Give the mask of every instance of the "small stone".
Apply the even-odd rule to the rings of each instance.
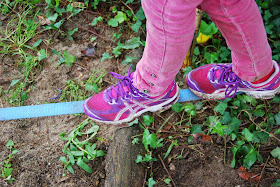
[[[170,163],[169,167],[171,171],[175,171],[176,169],[176,168],[173,163]]]

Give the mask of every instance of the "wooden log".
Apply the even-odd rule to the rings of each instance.
[[[132,140],[131,137],[138,134],[142,133],[138,125],[134,125],[134,126],[126,128],[122,128],[115,131],[115,134],[113,140],[110,144],[107,154],[106,159],[106,172],[105,187],[141,187],[143,184],[145,176],[145,170],[142,164],[135,164],[135,160],[139,154],[144,156],[144,148],[143,144],[132,144]]]

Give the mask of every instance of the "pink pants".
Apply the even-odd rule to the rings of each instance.
[[[200,5],[216,25],[224,37],[232,53],[233,70],[243,81],[254,81],[260,79],[269,73],[273,70],[271,51],[267,38],[262,19],[257,6],[254,0],[142,0],[142,6],[147,19],[147,36],[145,49],[142,58],[137,65],[136,71],[134,75],[134,85],[141,91],[145,91],[153,96],[161,94],[171,84],[182,65],[184,59],[191,44],[193,38],[195,26],[196,7]]]

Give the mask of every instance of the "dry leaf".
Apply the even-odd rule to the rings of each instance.
[[[49,25],[53,22],[49,20],[48,19],[47,17],[38,15],[39,21],[40,19],[40,24],[43,25]]]
[[[239,172],[238,170],[238,175],[243,179],[248,181],[257,182],[261,180],[261,176],[258,174],[251,173],[247,172],[247,170],[242,166],[238,168]]]
[[[206,135],[202,133],[196,133],[198,134],[193,134],[193,136],[196,140],[204,142],[207,141],[211,141],[211,139],[210,135]]]
[[[94,48],[90,43],[87,48],[83,51],[81,51],[82,54],[89,57],[94,57],[95,55],[95,49]]]

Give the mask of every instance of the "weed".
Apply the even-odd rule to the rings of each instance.
[[[86,163],[98,157],[104,156],[105,154],[102,150],[98,150],[97,148],[97,144],[92,142],[96,135],[100,127],[96,125],[88,118],[77,126],[66,138],[64,132],[61,133],[60,136],[63,141],[67,141],[67,142],[64,146],[62,151],[67,155],[67,159],[65,156],[60,157],[61,162],[64,164],[63,175],[64,176],[66,176],[65,171],[66,168],[70,173],[74,174],[74,170],[73,167],[75,163],[81,168],[87,172],[92,174],[92,170]],[[85,131],[82,131],[88,126],[90,127]],[[85,137],[86,137],[86,139],[81,141],[80,140]]]
[[[14,142],[11,140],[9,140],[7,144],[6,143],[6,147],[10,150],[11,153],[9,154],[7,159],[0,163],[0,167],[1,173],[0,177],[1,177],[5,180],[3,181],[8,181],[8,183],[11,183],[16,179],[12,178],[12,170],[13,172],[12,164],[10,163],[13,156],[15,154],[19,151],[14,148]]]

